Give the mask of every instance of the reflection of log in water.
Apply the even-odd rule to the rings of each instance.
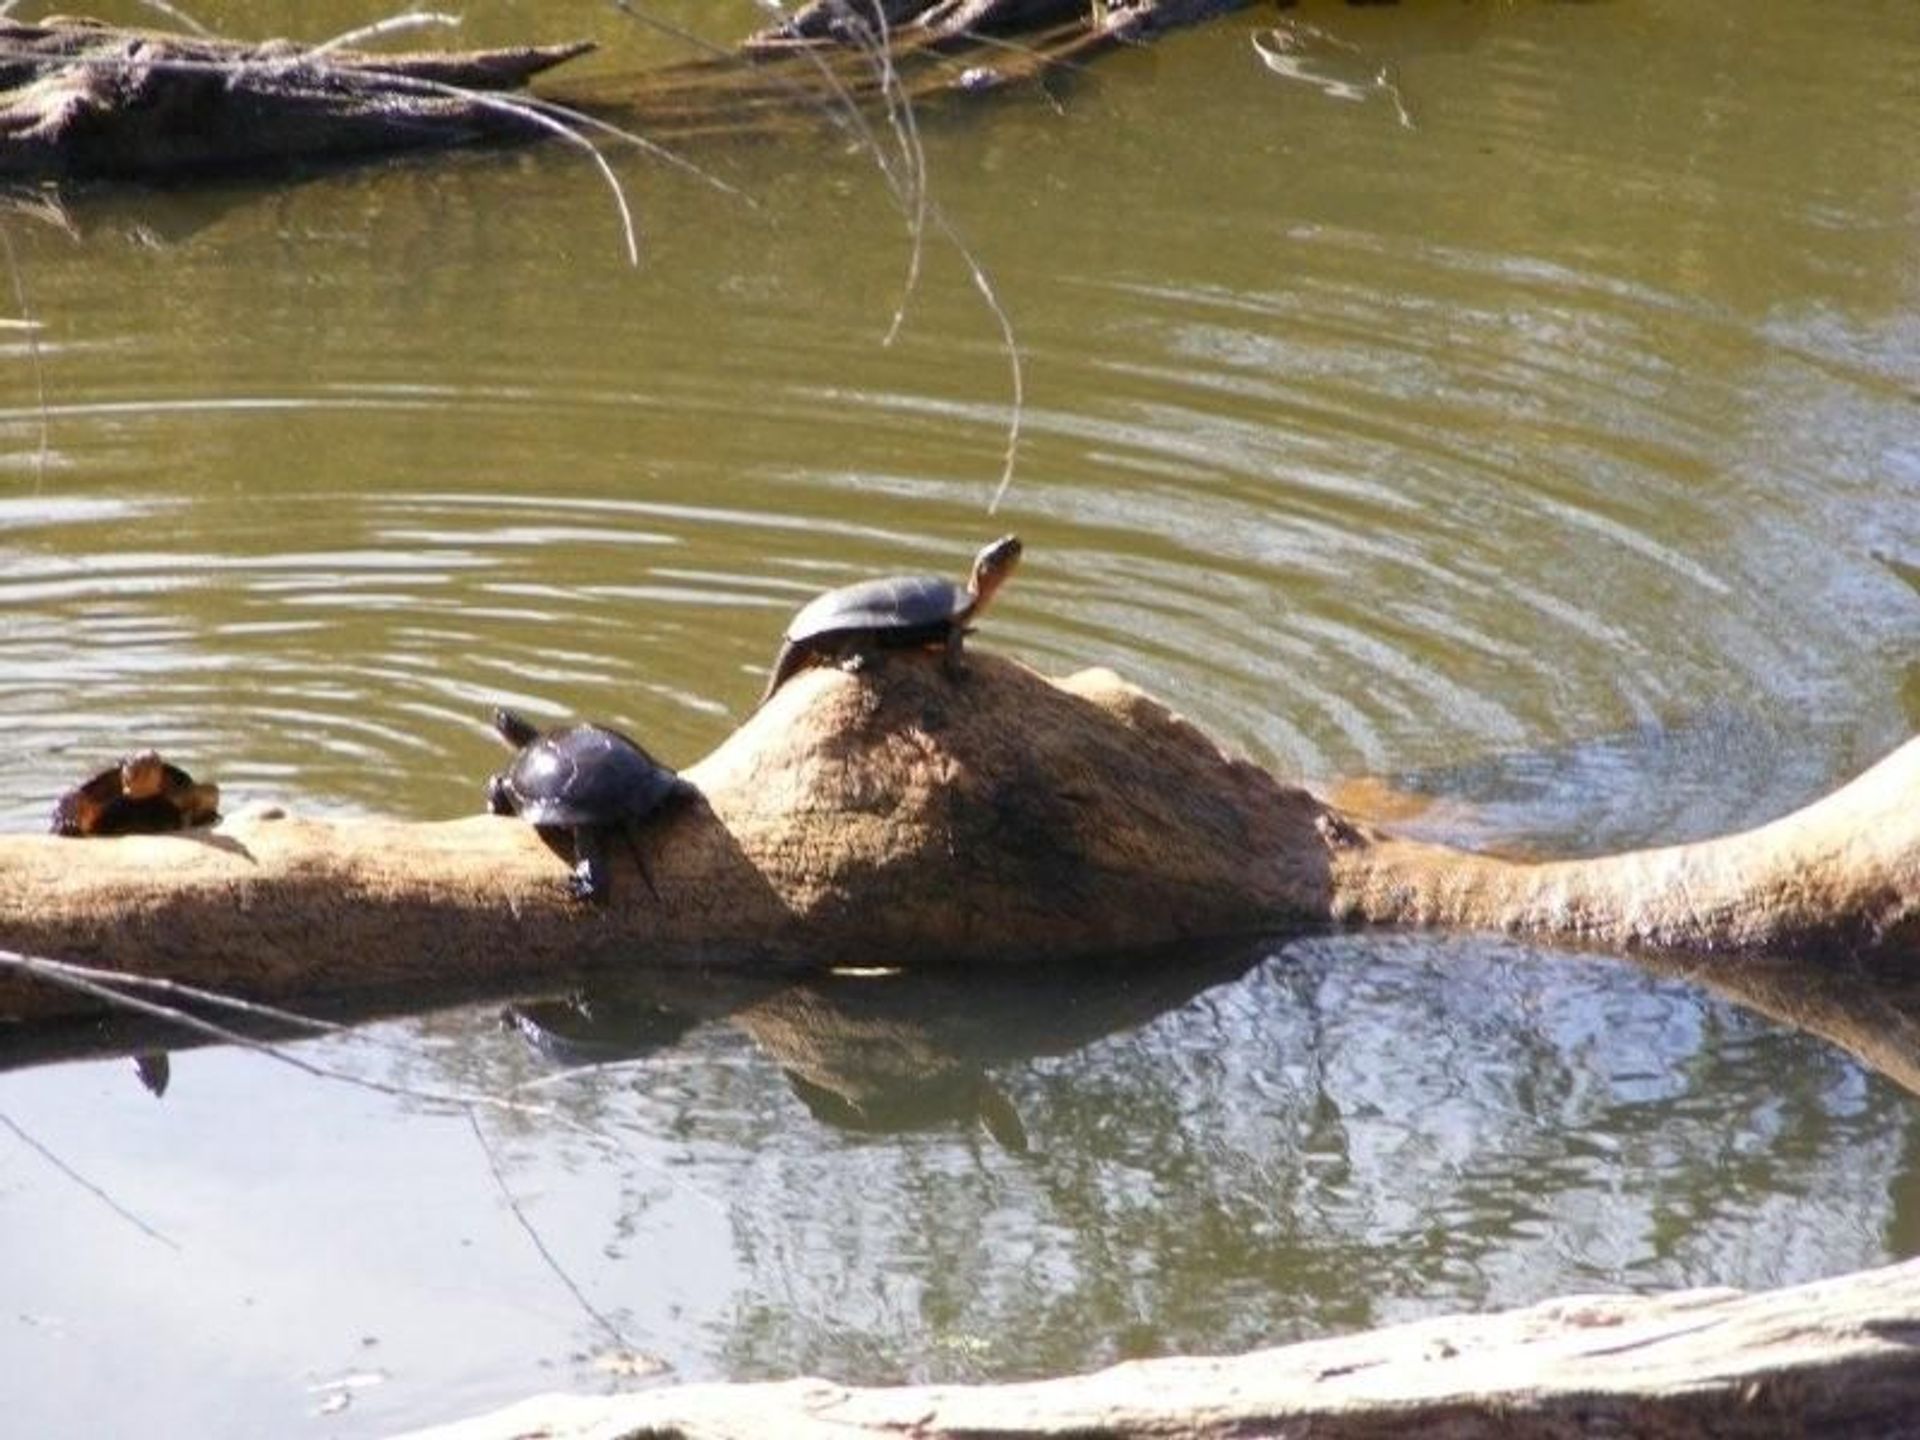
[[[1025,1128],[1012,1103],[991,1078],[995,1067],[1072,1052],[1108,1035],[1144,1024],[1212,986],[1241,975],[1262,951],[1242,944],[1224,948],[1185,947],[1175,956],[1146,954],[1025,974],[964,977],[897,972],[831,975],[791,986],[734,1012],[729,1018],[783,1068],[791,1086],[815,1117],[836,1127],[868,1133],[893,1133],[977,1122],[1004,1150],[1026,1150]]]
[[[1809,966],[1781,956],[1701,957],[1696,958],[1643,956],[1639,962],[1654,973],[1679,977],[1766,1017],[1824,1039],[1916,1096],[1920,1096],[1920,977],[1907,965],[1842,958],[1827,966]]]
[[[978,1124],[1006,1150],[1025,1150],[1025,1129],[1011,1102],[992,1080],[993,1069],[1070,1053],[1114,1033],[1144,1025],[1213,986],[1241,976],[1268,947],[1238,943],[1227,946],[1184,946],[1175,954],[1149,952],[1021,972],[958,975],[886,969],[828,972],[786,982],[723,972],[650,971],[592,981],[562,997],[513,1002],[505,1014],[532,1046],[560,1066],[601,1066],[643,1060],[672,1046],[697,1024],[724,1019],[753,1038],[815,1118],[835,1127],[874,1135]]]

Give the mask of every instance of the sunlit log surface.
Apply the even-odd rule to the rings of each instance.
[[[1920,741],[1908,745],[1835,794],[1772,824],[1720,839],[1611,857],[1529,863],[1395,840],[1233,756],[1162,705],[1104,670],[1052,682],[1013,662],[978,652],[957,681],[934,662],[909,656],[853,674],[822,668],[800,674],[703,761],[682,771],[701,795],[651,820],[637,839],[658,893],[651,894],[618,846],[610,903],[584,906],[565,892],[566,867],[522,822],[488,815],[435,823],[238,816],[208,831],[103,840],[0,836],[0,946],[279,1000],[432,985],[488,990],[582,966],[663,966],[721,959],[765,970],[790,964],[1008,965],[1338,922],[1497,930],[1627,951],[1791,954],[1813,964],[1850,954],[1910,961],[1920,929]],[[10,972],[0,979],[0,1015],[27,1017],[95,1008],[97,1002]]]
[[[1701,1289],[1648,1298],[1613,1295],[1568,1298],[1494,1315],[1447,1317],[1228,1358],[1168,1358],[1128,1363],[1088,1376],[995,1386],[845,1387],[815,1378],[762,1384],[684,1386],[616,1397],[552,1396],[533,1399],[496,1414],[417,1433],[412,1440],[501,1440],[538,1435],[547,1440],[763,1440],[851,1440],[881,1436],[1022,1440],[1026,1437],[1184,1437],[1309,1436],[1325,1440],[1416,1436],[1424,1440],[1559,1440],[1572,1436],[1912,1436],[1920,1410],[1920,1261],[1763,1294]]]

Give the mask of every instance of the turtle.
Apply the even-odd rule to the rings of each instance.
[[[764,705],[792,675],[811,664],[836,663],[857,669],[882,649],[941,649],[950,673],[957,673],[963,640],[972,619],[983,611],[1020,561],[1024,548],[1016,535],[1006,535],[980,549],[965,587],[939,576],[901,576],[869,580],[828,591],[805,605],[789,623],[760,704]]]
[[[494,712],[493,729],[518,752],[507,768],[489,778],[486,791],[489,810],[498,815],[516,815],[532,824],[552,849],[574,860],[567,887],[576,898],[587,901],[604,899],[608,892],[606,845],[611,833],[620,832],[632,843],[628,827],[648,817],[673,798],[690,793],[693,788],[629,737],[608,727],[584,723],[542,730],[515,712],[501,707]],[[637,849],[632,852],[650,891],[654,886]]]
[[[63,836],[105,836],[139,833],[163,833],[217,822],[219,792],[216,784],[195,782],[186,771],[163,760],[157,751],[145,749],[130,754],[59,797],[51,812],[50,831]]]

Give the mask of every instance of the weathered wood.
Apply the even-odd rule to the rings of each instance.
[[[484,987],[569,966],[727,956],[759,963],[887,957],[901,963],[1004,963],[1270,927],[1281,914],[1326,913],[1324,846],[1311,829],[1318,802],[1237,761],[1138,693],[1097,672],[1057,686],[1021,667],[982,653],[957,683],[936,664],[909,658],[856,676],[824,669],[797,676],[709,757],[682,771],[702,797],[664,812],[640,837],[659,898],[642,884],[617,846],[610,903],[583,906],[564,893],[562,864],[520,821],[490,816],[434,823],[238,816],[210,830],[104,840],[0,836],[0,946],[177,978],[266,999],[464,980]],[[16,977],[0,978],[0,1014],[40,1013],[73,1003]]]
[[[1920,741],[1915,739],[1834,793],[1775,822],[1719,840],[1634,851],[1616,856],[1528,864],[1394,839],[1376,831],[1343,850],[1334,863],[1335,916],[1377,923],[1478,928],[1587,940],[1600,947],[1645,951],[1760,952],[1822,955],[1888,953],[1911,957],[1920,949]]]
[[[486,1416],[416,1433],[410,1440],[500,1440],[537,1435],[549,1440],[839,1440],[910,1435],[917,1440],[1036,1440],[1040,1437],[1309,1437],[1315,1440],[1493,1440],[1559,1440],[1588,1435],[1654,1437],[1896,1437],[1920,1434],[1920,1260],[1758,1295],[1715,1288],[1644,1298],[1618,1295],[1571,1297],[1494,1315],[1446,1317],[1228,1358],[1170,1358],[1132,1362],[1086,1376],[995,1386],[847,1387],[816,1379],[745,1385],[692,1385],[617,1397],[547,1396]]]
[[[811,47],[869,49],[882,45],[907,50],[971,48],[980,38],[1013,35],[1079,35],[1086,44],[1102,46],[1145,41],[1154,34],[1243,8],[1248,0],[1121,0],[1095,5],[1083,0],[810,0],[793,14],[746,39],[740,48],[747,55],[773,55]]]
[[[255,43],[178,35],[62,17],[33,25],[0,20],[0,176],[47,178],[170,176],[548,135],[568,123],[537,96],[517,94],[533,76],[593,48],[587,43],[440,54],[384,54],[274,40]],[[695,61],[573,85],[551,98],[662,140],[771,130],[822,112],[839,116],[849,104],[978,92],[1229,10],[1245,0],[1130,0],[1102,7],[1050,0],[891,0],[885,15],[865,0],[820,0],[783,24]]]
[[[283,1000],[439,983],[489,990],[584,965],[668,965],[723,956],[762,968],[784,962],[1013,965],[1320,923],[1420,924],[1498,930],[1627,950],[1878,955],[1911,964],[1920,927],[1920,740],[1821,802],[1757,830],[1705,842],[1598,859],[1526,863],[1393,839],[1227,753],[1194,727],[1108,672],[1090,671],[1056,683],[992,654],[973,654],[964,678],[912,656],[854,674],[825,668],[800,674],[708,757],[683,771],[702,796],[651,821],[639,839],[659,893],[655,899],[618,853],[611,903],[586,907],[565,894],[565,866],[519,821],[487,816],[435,823],[238,816],[206,832],[106,840],[0,836],[0,946]],[[0,1015],[47,1015],[95,1006],[15,974],[0,978]]]
[[[525,114],[485,92],[522,86],[531,76],[592,49],[589,43],[447,54],[373,55],[350,50],[302,47],[280,40],[251,44],[110,27],[83,20],[61,19],[38,25],[0,22],[0,175],[41,177],[154,175],[466,143],[541,131]]]

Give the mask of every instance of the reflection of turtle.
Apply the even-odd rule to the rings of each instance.
[[[943,1121],[956,1120],[965,1126],[977,1121],[1004,1151],[1020,1156],[1029,1152],[1027,1132],[1010,1098],[983,1071],[952,1071],[862,1091],[856,1096],[821,1084],[790,1068],[782,1071],[791,1089],[815,1118],[836,1128],[866,1134],[894,1134],[929,1129]]]
[[[661,1004],[627,997],[614,990],[517,1001],[506,1006],[501,1016],[504,1027],[513,1030],[546,1059],[562,1066],[587,1066],[639,1060],[670,1048],[700,1021],[699,1015],[673,1010]]]
[[[50,828],[55,835],[98,836],[137,833],[159,833],[214,823],[218,818],[218,787],[211,783],[196,783],[186,771],[165,762],[156,751],[144,750],[125,757],[118,765],[103,771],[61,796],[52,810]]]
[[[761,703],[765,703],[791,675],[811,664],[836,662],[856,667],[881,649],[944,649],[949,667],[956,665],[969,621],[989,604],[1000,585],[1011,575],[1022,555],[1022,542],[1009,534],[980,550],[965,588],[938,576],[892,577],[861,582],[827,592],[804,606],[789,624]]]
[[[587,901],[605,896],[607,884],[605,849],[610,832],[622,832],[691,787],[625,735],[605,727],[583,724],[543,731],[510,710],[496,710],[493,723],[500,735],[519,752],[509,766],[488,781],[487,800],[493,814],[518,815],[534,825],[551,847],[571,855],[575,866],[568,885],[574,896]],[[636,848],[633,854],[650,889],[653,885]]]

